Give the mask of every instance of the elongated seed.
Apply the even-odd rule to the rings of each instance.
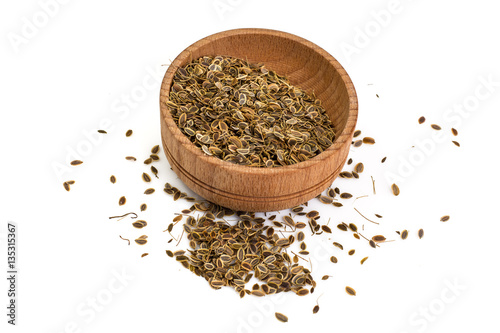
[[[125,134],[127,136],[125,137],[130,137],[133,133],[134,132],[130,129],[128,130],[127,130]]]
[[[419,239],[422,239],[424,235],[424,231],[423,229],[419,229],[418,234]]]
[[[120,206],[125,204],[126,203],[126,199],[125,196],[122,196],[121,198],[120,196],[119,203]]]
[[[444,215],[446,216],[441,217],[440,221],[443,222],[447,222],[450,218],[450,216],[448,215]]]
[[[285,315],[281,313],[277,312],[275,313],[275,317],[276,317],[278,321],[284,322],[288,322],[288,317]]]
[[[110,182],[114,184],[116,183],[116,177],[113,175],[111,175],[110,178]]]
[[[391,187],[392,191],[394,195],[394,196],[398,196],[400,194],[400,190],[398,186],[395,184],[394,183]]]
[[[79,165],[83,163],[83,161],[79,160],[74,160],[70,163],[72,166],[75,166]]]
[[[352,296],[356,296],[356,291],[352,288],[348,286],[346,286],[345,289],[347,293],[348,294]]]

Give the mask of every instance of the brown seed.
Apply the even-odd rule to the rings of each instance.
[[[335,256],[331,256],[330,261],[333,263],[337,263],[338,261],[338,260]]]
[[[452,133],[455,137],[456,136],[458,135],[458,131],[454,128],[451,128]]]
[[[63,185],[63,186],[66,191],[70,191],[70,186],[68,182],[64,182]]]
[[[403,230],[401,233],[401,237],[404,241],[406,239],[408,235],[408,231],[407,230]]]
[[[418,234],[419,239],[422,239],[424,235],[424,231],[423,229],[419,229]]]
[[[372,240],[375,242],[382,242],[386,240],[385,236],[381,235],[376,235],[372,237]]]
[[[326,225],[322,225],[321,228],[325,233],[332,233],[331,229]]]
[[[372,239],[371,241],[370,239],[369,244],[372,248],[376,248],[376,244]]]
[[[362,266],[364,263],[368,258],[369,257],[364,257],[360,262]]]
[[[142,205],[141,203],[140,210],[141,212],[146,210],[147,208],[147,206],[144,202]]]
[[[343,248],[342,244],[341,244],[337,242],[333,242],[333,245],[341,249],[342,251],[343,249]]]
[[[351,165],[353,161],[352,158],[349,158],[348,162],[347,160],[347,165]]]
[[[364,171],[364,167],[363,163],[360,163],[356,164],[354,168],[355,172],[359,173],[358,174],[363,172]]]
[[[319,212],[315,210],[308,212],[306,215],[307,218],[315,218],[319,216]]]
[[[140,256],[143,257],[144,257],[148,255],[150,253],[144,253]]]
[[[363,143],[366,144],[371,144],[371,145],[375,144],[375,140],[373,138],[369,137],[364,137],[363,139]]]
[[[455,141],[452,141],[452,143],[458,147],[460,147],[460,146],[459,142]]]
[[[138,220],[140,221],[133,222],[132,225],[134,228],[141,229],[146,226],[147,226],[147,222],[143,220]]]
[[[152,158],[146,158],[148,159],[144,160],[144,164],[148,164],[152,163],[153,159],[152,161]]]
[[[159,145],[155,145],[151,150],[152,155],[153,154],[157,154],[159,151]]]
[[[373,214],[378,218],[382,218],[383,216],[379,214]]]
[[[343,231],[347,231],[347,226],[344,224],[339,224],[338,223],[337,228]]]
[[[360,236],[356,233],[354,233],[353,236],[354,238],[359,239],[360,239]]]
[[[147,236],[145,235],[140,236],[139,238],[135,239],[135,242],[140,245],[143,245],[147,243]]]
[[[127,130],[125,134],[127,136],[125,137],[130,137],[133,133],[134,132],[130,129],[128,130]]]
[[[394,183],[391,187],[392,191],[394,195],[394,196],[398,196],[400,194],[400,190],[398,186],[395,184]]]
[[[151,172],[156,176],[154,177],[159,178],[158,175],[158,170],[153,166],[151,166]]]
[[[152,160],[157,161],[160,159],[158,155],[154,154],[151,154],[150,157]]]
[[[149,195],[155,192],[155,189],[153,188],[149,188],[145,190],[144,194]]]
[[[348,226],[350,230],[351,229],[353,232],[357,232],[358,229],[356,225],[352,223],[351,222]]]
[[[418,121],[419,124],[423,124],[425,121],[426,120],[424,116],[423,116],[419,118]]]
[[[70,163],[72,166],[75,166],[79,165],[83,163],[83,161],[79,160],[74,160]]]
[[[356,130],[353,135],[354,138],[359,136],[361,134],[361,130]]]
[[[355,249],[352,249],[348,251],[348,254],[352,256],[355,252]]]
[[[126,203],[126,199],[125,196],[122,196],[121,198],[120,196],[119,203],[120,206],[125,204]]]
[[[387,158],[388,157],[384,157],[381,161],[381,163],[385,163],[385,162]]]
[[[347,199],[352,198],[352,195],[349,193],[345,192],[343,193],[339,196],[343,199]]]
[[[442,217],[441,217],[440,221],[443,222],[447,222],[450,218],[450,216],[446,215]]]
[[[346,286],[345,289],[348,294],[352,296],[356,296],[356,291],[352,288],[348,286]]]
[[[313,310],[313,314],[316,314],[319,310],[320,309],[319,305],[315,305],[317,306],[314,306],[312,312]]]
[[[128,160],[132,161],[136,161],[136,158],[132,156],[126,156],[125,159]]]
[[[431,124],[431,128],[435,130],[441,130],[441,127],[440,126],[435,124]]]
[[[362,145],[363,141],[362,140],[358,140],[354,142],[353,145],[355,147],[360,147]]]
[[[104,130],[98,130],[98,133],[105,134],[106,134],[108,133]]]
[[[142,175],[142,179],[146,182],[150,182],[151,180],[150,176],[146,173],[143,173]]]
[[[114,184],[115,182],[116,184],[116,177],[113,175],[111,175],[110,178],[110,182]]]
[[[166,250],[166,254],[170,257],[174,257],[173,252],[169,250]]]
[[[328,275],[324,275],[322,278],[322,280],[328,280],[330,276]]]
[[[338,202],[333,202],[332,205],[336,207],[341,207],[344,205],[342,203]]]
[[[288,317],[283,314],[277,312],[276,311],[275,316],[277,319],[278,320],[282,322],[288,322]]]

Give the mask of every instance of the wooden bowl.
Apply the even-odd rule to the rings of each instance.
[[[173,170],[188,187],[207,200],[238,211],[273,211],[292,207],[303,203],[313,198],[329,187],[340,172],[347,158],[357,119],[358,105],[355,89],[346,71],[330,54],[315,44],[297,36],[284,32],[262,29],[238,29],[217,33],[197,41],[180,53],[167,70],[162,83],[160,97],[162,143],[167,158]],[[336,137],[332,146],[320,154],[306,161],[297,164],[271,168],[261,168],[238,165],[205,154],[184,135],[173,120],[169,109],[166,105],[175,71],[193,60],[206,55],[211,56],[221,55],[246,59],[250,62],[265,64],[267,68],[287,77],[292,84],[310,92],[314,92],[321,101],[336,130]]]

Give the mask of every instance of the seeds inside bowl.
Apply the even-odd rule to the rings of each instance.
[[[207,155],[211,155],[232,163],[257,167],[270,167],[295,164],[309,159],[319,154],[331,146],[335,138],[334,128],[318,98],[291,84],[286,77],[278,75],[261,64],[251,64],[241,59],[220,56],[212,57],[204,56],[177,70],[175,74],[167,103],[175,122],[184,134]]]

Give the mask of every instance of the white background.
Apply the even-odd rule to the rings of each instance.
[[[1,266],[6,275],[6,227],[9,220],[18,225],[18,326],[6,325],[7,285],[3,277],[0,284],[1,332],[267,332],[286,331],[373,332],[498,332],[499,295],[498,238],[500,234],[498,206],[498,132],[500,97],[500,60],[498,7],[490,0],[462,1],[399,0],[394,7],[390,1],[252,1],[248,0],[168,1],[69,1],[48,7],[40,5],[56,1],[3,1],[0,8],[1,36],[0,206]],[[396,230],[409,229],[409,240],[388,243],[375,250],[337,229],[331,237],[307,237],[318,287],[313,295],[239,299],[231,289],[216,290],[165,255],[165,249],[175,249],[164,230],[178,211],[190,206],[185,202],[175,202],[161,190],[167,180],[185,190],[164,158],[157,165],[161,178],[152,182],[157,191],[151,197],[141,194],[147,186],[139,179],[150,147],[160,143],[159,120],[159,83],[170,61],[190,44],[212,33],[245,26],[283,30],[311,40],[337,58],[351,76],[359,96],[359,128],[378,142],[353,151],[351,157],[366,164],[361,180],[337,180],[334,185],[357,196],[371,195],[356,202],[355,206],[372,219],[375,212],[384,215],[378,228],[354,212],[352,200],[341,209],[310,202],[332,226],[342,221],[356,223],[369,236],[380,233],[397,240]],[[140,217],[149,222],[144,232],[132,228],[130,219],[110,221],[107,217],[137,210],[142,201],[150,206]],[[118,235],[133,239],[142,234],[150,236],[147,246],[128,245]],[[66,169],[74,151],[80,151],[83,165]],[[437,142],[429,124],[441,124],[443,141]],[[401,195],[396,198],[390,192],[391,176],[400,185]],[[451,143],[450,127],[458,128],[460,149]],[[275,311],[287,314],[290,321],[285,325],[274,318]],[[76,179],[70,193],[63,190],[62,181]],[[346,284],[358,290],[355,297],[348,296],[344,290]],[[95,130],[106,126],[108,136],[95,136]],[[127,206],[117,206],[119,196],[127,195]],[[332,240],[344,243],[344,252],[332,246]],[[370,175],[376,180],[377,196],[373,196]],[[123,159],[127,154],[138,157],[136,164]],[[420,227],[426,231],[422,241],[415,236]],[[319,295],[320,313],[311,312]],[[340,260],[336,266],[327,260],[332,254]],[[429,120],[421,126],[416,123],[422,114]],[[119,181],[113,186],[108,179],[114,173]],[[131,127],[134,136],[125,139],[124,132]],[[350,258],[345,251],[355,247],[357,253]],[[445,214],[452,216],[448,223],[438,221]],[[365,256],[370,257],[362,267],[358,261]],[[334,276],[327,281],[320,281],[323,274]]]

